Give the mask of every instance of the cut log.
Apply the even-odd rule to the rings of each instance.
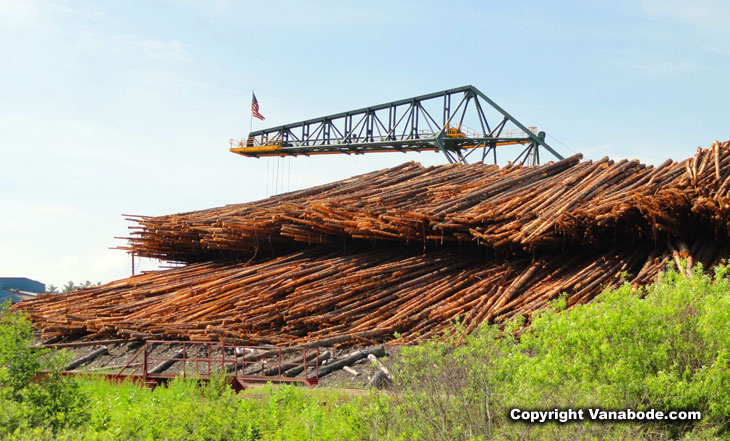
[[[168,369],[177,362],[183,362],[183,357],[186,353],[186,349],[181,349],[173,355],[169,357],[164,357],[169,359],[163,361],[151,369],[148,370],[148,374],[158,374],[162,373]]]
[[[74,370],[78,367],[88,363],[100,356],[108,354],[109,352],[107,347],[103,347],[98,349],[97,349],[86,355],[75,360],[67,366],[66,366],[65,370],[68,371]]]
[[[388,380],[392,381],[393,380],[392,376],[390,372],[380,360],[373,354],[368,354],[367,358],[371,362],[376,364],[379,370],[383,372],[386,376]]]
[[[385,348],[382,346],[375,347],[356,351],[346,356],[333,361],[324,366],[320,367],[318,376],[323,377],[334,371],[341,369],[345,366],[349,366],[358,361],[366,357],[370,354],[379,355],[385,355]]]
[[[343,366],[343,370],[347,372],[356,377],[357,375],[358,377],[360,373],[354,369],[348,366]]]
[[[304,371],[304,367],[300,365],[292,368],[286,371],[282,376],[289,377],[295,377]],[[323,363],[327,363],[330,359],[332,355],[330,351],[326,351],[321,353],[319,358],[320,364],[320,369],[322,369]]]

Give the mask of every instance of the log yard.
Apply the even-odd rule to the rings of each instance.
[[[120,249],[138,257],[154,258],[177,265],[171,269],[155,271],[64,294],[42,295],[14,306],[27,314],[42,337],[53,341],[115,339],[221,342],[233,345],[309,346],[406,345],[441,335],[458,324],[469,333],[483,323],[499,324],[519,315],[528,318],[564,294],[568,307],[589,302],[601,291],[627,282],[637,287],[649,284],[670,263],[685,275],[698,263],[709,269],[730,254],[727,242],[730,207],[730,142],[716,142],[680,162],[669,159],[655,167],[626,159],[583,160],[581,153],[564,158],[545,142],[545,134],[523,125],[472,85],[250,133],[249,138],[231,143],[231,152],[247,157],[396,152],[405,149],[442,151],[450,164],[426,167],[414,162],[252,202],[162,216],[127,215],[130,234]],[[517,158],[503,166],[486,163],[500,151],[516,144],[523,149]],[[444,119],[440,125],[425,108],[436,100]],[[467,132],[462,122],[470,115],[485,132]],[[540,165],[540,151],[556,157]],[[476,163],[466,161],[474,152],[479,152]]]
[[[473,1],[180,1],[0,0],[0,243],[0,441],[725,441],[730,437],[730,145],[729,136],[730,2],[680,0],[515,2]]]
[[[413,162],[316,187],[275,196],[260,201],[158,217],[128,216],[131,234],[124,249],[139,255],[185,264],[177,268],[147,273],[67,294],[43,295],[15,306],[27,313],[44,338],[118,338],[217,341],[245,345],[295,345],[411,344],[442,333],[459,321],[469,332],[482,322],[499,323],[516,315],[529,316],[565,292],[569,306],[588,302],[604,289],[627,282],[637,286],[648,284],[671,262],[683,274],[699,263],[708,268],[727,257],[730,207],[730,141],[716,143],[679,162],[670,159],[656,167],[629,160],[582,161],[580,154],[538,166],[461,164],[425,167]]]

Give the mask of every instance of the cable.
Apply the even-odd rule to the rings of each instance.
[[[551,138],[563,146],[568,149],[572,152],[577,154],[578,152],[574,150],[559,140],[553,136],[549,134],[546,135]]]
[[[281,158],[280,156],[277,160],[277,179],[276,183],[277,193],[278,195],[280,192],[280,182],[282,177],[281,170]]]

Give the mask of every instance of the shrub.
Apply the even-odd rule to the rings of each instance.
[[[30,322],[26,320],[22,313],[9,311],[10,302],[0,305],[0,385],[5,393],[9,393],[13,399],[19,399],[21,391],[30,383],[42,366],[44,351],[40,350],[33,350],[31,346],[34,339]]]
[[[512,438],[517,439],[647,438],[672,436],[705,437],[727,430],[730,423],[730,336],[730,289],[726,267],[717,268],[714,275],[707,275],[698,266],[688,278],[671,270],[660,276],[656,283],[643,290],[633,290],[629,284],[603,293],[593,302],[564,311],[565,303],[562,299],[544,312],[534,316],[530,327],[523,329],[519,341],[512,337],[513,322],[503,334],[495,326],[485,326],[476,334],[464,337],[463,346],[453,346],[453,338],[404,349],[401,366],[396,375],[397,391],[391,424],[399,425],[397,431],[411,434],[406,438],[427,440]],[[584,423],[528,425],[509,422],[506,417],[511,407],[551,409],[558,407],[588,407],[668,410],[672,409],[701,410],[702,422],[627,424],[588,424]]]
[[[511,365],[514,341],[510,338],[498,338],[499,330],[495,327],[484,326],[472,335],[463,336],[460,331],[442,341],[430,341],[417,346],[405,348],[402,353],[402,363],[395,373],[397,393],[394,397],[394,404],[401,420],[414,422],[410,435],[415,439],[453,440],[469,440],[489,432],[494,425],[504,423],[504,415],[500,412],[504,398],[504,383],[512,381],[513,369]],[[463,338],[462,345],[456,342]]]
[[[64,427],[75,427],[86,421],[88,414],[85,408],[87,397],[80,392],[77,379],[61,376],[60,373],[67,362],[67,355],[63,352],[52,354],[47,350],[32,347],[33,335],[30,323],[20,312],[9,311],[7,303],[0,308],[0,407],[4,408],[0,416],[0,434],[13,432],[25,427],[46,427],[55,432]],[[37,377],[40,382],[33,382]]]

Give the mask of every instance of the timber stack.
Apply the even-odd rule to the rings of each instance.
[[[212,340],[244,344],[307,345],[344,345],[379,342],[407,344],[444,333],[458,321],[471,333],[480,323],[502,323],[518,315],[529,317],[564,293],[569,307],[589,301],[604,289],[628,282],[638,288],[653,281],[670,261],[683,273],[700,263],[707,269],[730,255],[727,238],[730,233],[730,145],[729,141],[698,150],[695,156],[680,162],[669,160],[655,167],[628,160],[581,161],[580,154],[538,167],[459,165],[425,167],[412,163],[250,203],[158,217],[127,216],[133,223],[125,251],[181,264],[178,268],[148,273],[67,294],[45,295],[15,306],[26,312],[45,337],[74,336]]]

